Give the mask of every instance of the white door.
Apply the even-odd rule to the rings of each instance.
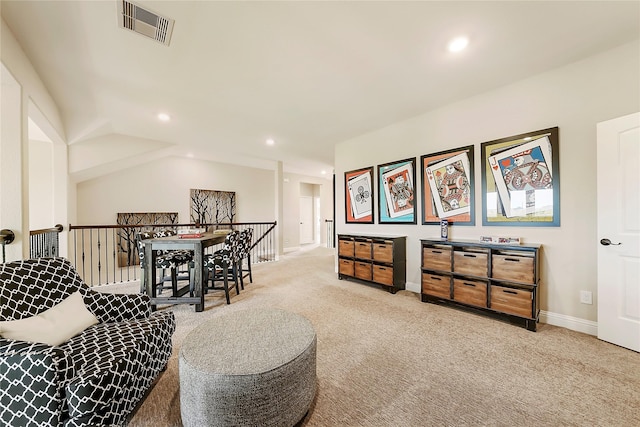
[[[598,268],[598,338],[629,349],[640,351],[640,113],[636,113],[597,124],[597,140]]]
[[[306,244],[313,243],[314,239],[313,202],[313,197],[300,197],[300,244]]]

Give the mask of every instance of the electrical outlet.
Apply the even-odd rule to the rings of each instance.
[[[584,304],[593,304],[592,296],[592,292],[583,290],[581,290],[580,293],[580,302]]]

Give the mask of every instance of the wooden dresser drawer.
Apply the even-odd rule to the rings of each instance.
[[[353,257],[354,257],[354,241],[352,240],[341,240],[343,239],[339,240],[339,247],[338,252],[340,256]]]
[[[481,307],[487,307],[487,283],[473,280],[454,279],[454,300],[463,303]]]
[[[356,239],[355,244],[355,256],[356,258],[365,259],[371,259],[371,242],[369,241],[357,241]]]
[[[492,278],[510,280],[526,283],[534,284],[534,257],[511,254],[494,254],[492,257]]]
[[[433,274],[423,273],[422,276],[422,293],[440,297],[450,299],[450,277],[446,276],[442,276]]]
[[[441,248],[439,247],[423,247],[423,268],[428,269],[444,271],[451,271],[451,247],[445,247]]]
[[[384,285],[393,286],[393,267],[390,267],[378,265],[373,264],[373,281]]]
[[[490,296],[491,309],[502,312],[530,318],[532,317],[533,305],[532,291],[525,290],[521,289],[509,288],[498,286],[491,286],[491,298]]]
[[[477,276],[486,277],[488,273],[488,253],[477,252],[455,251],[454,254],[454,264],[453,271],[457,273]]]
[[[339,259],[339,273],[343,275],[352,276],[354,276],[354,263],[352,260],[344,259]]]
[[[384,243],[373,243],[373,259],[380,262],[384,262],[389,263],[393,262],[393,242],[386,242]]]
[[[355,277],[361,279],[371,281],[372,277],[372,267],[371,263],[355,261],[354,263]]]

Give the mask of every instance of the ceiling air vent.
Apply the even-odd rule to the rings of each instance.
[[[134,3],[127,1],[122,0],[117,1],[118,9],[118,25],[122,28],[127,29],[150,38],[167,46],[168,46],[170,41],[174,23],[175,21],[159,15]]]

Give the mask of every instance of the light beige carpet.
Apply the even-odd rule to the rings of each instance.
[[[251,307],[277,307],[307,316],[316,328],[318,390],[313,407],[303,422],[306,426],[640,426],[640,355],[577,332],[542,324],[536,333],[486,317],[446,307],[421,302],[419,295],[404,290],[393,295],[376,286],[336,279],[333,251],[324,247],[288,255],[279,261],[254,266],[254,281],[238,296],[233,293],[231,305],[225,305],[221,291],[207,297],[205,312],[195,313],[193,306],[181,305],[162,308],[174,311],[177,321],[173,354],[167,369],[131,421],[130,427],[181,426],[177,356],[183,338],[198,324],[215,316]],[[134,284],[113,291],[136,291],[138,285]],[[216,358],[216,350],[211,348],[211,357]]]

